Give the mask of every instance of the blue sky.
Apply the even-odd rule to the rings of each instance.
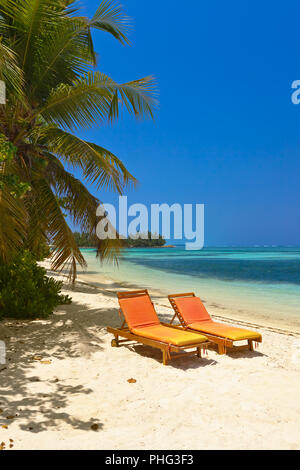
[[[98,69],[120,82],[135,79],[151,74],[157,77],[160,105],[154,121],[139,122],[126,115],[116,124],[91,130],[80,135],[109,149],[117,155],[140,182],[137,190],[128,192],[129,203],[205,203],[205,237],[207,245],[300,244],[300,107],[291,103],[291,83],[300,77],[299,2],[217,0],[213,2],[194,0],[185,3],[169,0],[158,1],[122,0],[126,11],[134,20],[134,30],[130,36],[132,47],[124,47],[107,34],[98,32],[94,36],[99,59]],[[84,11],[91,15],[99,4],[96,0],[82,0]],[[92,191],[104,202],[116,202],[115,195]]]

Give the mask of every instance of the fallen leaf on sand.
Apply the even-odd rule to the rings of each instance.
[[[15,416],[14,415],[10,415],[6,417],[6,419],[11,420],[15,418]]]
[[[137,382],[136,379],[130,378],[132,379],[128,379],[127,382],[130,383],[136,383]]]
[[[42,360],[42,356],[33,356],[32,359],[36,361],[38,361]]]
[[[99,425],[95,423],[96,424],[92,424],[91,427],[91,428],[93,431],[97,431],[99,429]]]
[[[0,426],[4,429],[8,429],[8,427],[9,426],[5,425]]]
[[[51,364],[51,360],[41,360],[40,363],[43,364]]]
[[[12,444],[14,441],[13,439],[9,439],[9,440]]]

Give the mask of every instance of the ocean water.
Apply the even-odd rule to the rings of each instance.
[[[235,312],[235,316],[284,328],[292,327],[300,332],[300,247],[207,248],[199,251],[186,251],[183,246],[175,248],[151,249],[134,249],[124,250],[118,268],[108,264],[101,265],[96,259],[94,250],[82,249],[89,266],[85,272],[79,272],[80,276],[88,278],[95,283],[99,274],[105,275],[113,281],[121,281],[126,285],[137,285],[143,288],[158,289],[164,293],[188,292],[193,291],[207,302],[208,307],[217,308],[225,312]]]

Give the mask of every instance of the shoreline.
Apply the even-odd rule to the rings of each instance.
[[[247,327],[252,327],[256,329],[262,329],[268,331],[274,332],[279,334],[283,334],[291,336],[300,337],[300,331],[295,330],[291,329],[283,329],[278,326],[265,323],[258,323],[250,318],[244,319],[238,318],[238,313],[236,313],[236,317],[233,311],[231,316],[218,315],[215,313],[211,313],[211,317],[217,321],[225,322],[236,324]],[[161,299],[156,299],[156,305],[159,307],[164,307],[170,309],[170,317],[174,316],[173,315],[173,311],[171,306],[164,303],[167,299],[165,293],[156,289],[149,289],[149,293],[157,293]],[[87,282],[79,277],[77,278],[81,283],[91,287],[97,288],[96,284],[91,281]],[[142,288],[138,285],[134,286],[130,285],[132,286],[127,290],[137,290]],[[215,304],[214,303],[215,309],[225,310],[225,307]],[[122,282],[119,290],[126,290],[126,288]],[[204,300],[204,302],[209,309],[212,306]],[[116,293],[118,289],[109,292]],[[257,317],[257,321],[259,321],[259,317]],[[109,279],[107,278],[104,276],[105,279]]]
[[[255,329],[262,328],[266,330],[293,336],[300,336],[300,329],[295,325],[291,324],[286,328],[282,328],[282,322],[276,322],[276,318],[265,318],[261,315],[254,314],[251,318],[249,313],[238,308],[236,310],[227,308],[226,307],[215,302],[209,302],[204,298],[202,300],[214,320],[233,323],[238,323],[242,326],[254,327]],[[114,288],[111,292],[115,293],[119,290],[136,290],[145,288],[138,284],[132,284],[125,281],[116,280],[109,276],[104,274],[97,274],[97,282],[92,275],[85,274],[87,275],[82,276],[79,274],[76,282],[80,281],[80,282],[97,288],[97,284],[107,284],[108,286],[113,282]],[[172,315],[172,307],[168,304],[167,293],[164,289],[159,289],[149,286],[148,287],[149,293],[152,293],[161,299],[155,303],[159,306],[165,307],[170,309],[170,315]]]
[[[78,270],[78,275],[80,279],[96,284],[105,278],[116,285],[132,288],[147,289],[151,292],[159,292],[161,297],[165,299],[165,304],[169,304],[167,297],[169,293],[188,292],[195,292],[202,300],[212,316],[225,318],[229,320],[237,321],[290,332],[300,334],[300,307],[299,303],[300,287],[282,283],[271,282],[261,283],[257,281],[249,282],[239,279],[233,280],[218,278],[190,275],[187,271],[182,273],[170,270],[159,269],[158,263],[155,259],[159,255],[157,250],[156,256],[141,254],[142,260],[146,256],[145,262],[139,262],[138,249],[132,259],[124,257],[118,268],[105,264],[101,267],[92,253],[84,252],[88,265],[86,270]],[[162,262],[166,264],[169,253],[167,257],[163,256]],[[172,254],[170,262],[172,266]],[[148,262],[146,257],[150,257]]]

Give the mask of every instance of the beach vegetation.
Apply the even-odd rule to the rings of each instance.
[[[143,234],[131,235],[126,239],[122,242],[124,242],[124,247],[129,248],[148,248],[163,247],[166,243],[166,241],[162,235],[153,234],[150,232],[146,233],[148,234]]]
[[[161,247],[165,245],[166,241],[162,235],[151,234],[149,231],[148,234],[137,234],[138,236],[131,235],[126,239],[120,239],[120,246],[123,248],[142,248]],[[96,238],[87,233],[74,232],[74,237],[79,247],[97,247],[97,242]]]
[[[57,305],[71,303],[71,297],[61,294],[62,281],[58,281],[51,277],[46,276],[46,269],[38,265],[35,258],[31,252],[25,250],[19,254],[9,263],[0,263],[0,319],[5,317],[23,319],[45,318],[49,316]]]
[[[87,187],[86,183],[92,184],[98,195],[108,189],[120,194],[128,187],[136,183],[135,178],[120,159],[110,151],[99,144],[87,141],[78,136],[78,130],[115,122],[119,117],[121,109],[126,110],[137,118],[152,118],[156,105],[155,80],[150,76],[119,84],[102,71],[96,71],[97,55],[94,48],[93,31],[97,30],[111,35],[123,45],[129,44],[130,21],[119,4],[110,0],[102,1],[92,17],[88,19],[79,9],[80,3],[73,0],[0,0],[0,79],[6,82],[6,104],[0,104],[0,264],[10,266],[25,247],[34,254],[40,245],[51,244],[53,248],[51,260],[53,270],[66,269],[72,281],[76,279],[76,266],[85,267],[86,263],[70,225],[95,238],[96,253],[99,259],[117,259],[121,240],[100,240],[95,237],[97,224],[96,208],[102,203]],[[38,276],[41,271],[37,268],[31,271]],[[33,306],[33,315],[37,312]]]

